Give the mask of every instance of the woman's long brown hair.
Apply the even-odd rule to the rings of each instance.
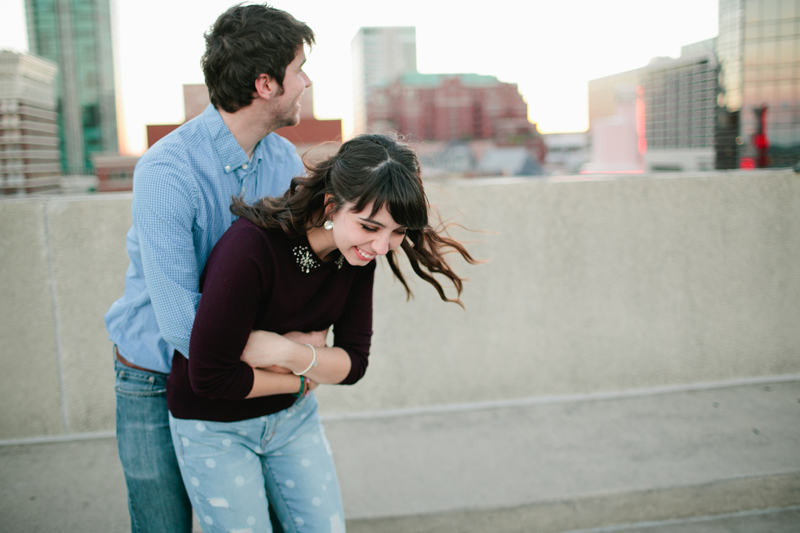
[[[445,226],[433,227],[428,223],[429,205],[422,183],[418,159],[410,148],[383,135],[368,134],[359,136],[343,144],[336,154],[323,162],[308,167],[309,176],[293,178],[288,191],[280,198],[264,198],[250,206],[239,198],[234,198],[231,210],[234,214],[248,219],[260,227],[270,230],[281,230],[289,235],[298,236],[306,234],[309,228],[322,226],[327,216],[348,204],[352,212],[360,212],[373,201],[371,217],[385,205],[396,223],[407,228],[406,236],[401,245],[414,272],[436,289],[442,300],[463,305],[459,298],[463,289],[463,279],[455,273],[444,258],[445,253],[455,251],[471,264],[478,263],[461,243],[447,235]],[[392,271],[405,288],[409,298],[412,294],[392,250],[385,254]],[[453,283],[457,292],[456,298],[449,298],[434,274],[443,275]]]

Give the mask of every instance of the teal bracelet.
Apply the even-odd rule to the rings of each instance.
[[[300,390],[296,393],[292,393],[292,396],[299,398],[305,395],[306,393],[305,388],[306,390],[306,380],[305,376],[300,375],[302,376],[299,376],[301,381]]]

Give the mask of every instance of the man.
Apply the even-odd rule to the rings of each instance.
[[[288,187],[291,178],[305,172],[293,146],[272,131],[299,123],[300,99],[310,80],[302,70],[305,59],[304,47],[315,43],[312,30],[286,12],[263,5],[236,5],[221,15],[205,37],[207,49],[201,61],[212,104],[204,112],[157,143],[140,159],[135,170],[132,208],[133,224],[126,238],[130,260],[123,297],[112,305],[104,320],[111,340],[115,343],[117,404],[116,419],[119,453],[127,481],[132,532],[191,532],[192,510],[182,482],[170,435],[165,387],[173,356],[189,356],[190,335],[199,298],[199,279],[212,247],[235,219],[229,210],[232,195],[243,196],[248,203],[264,196],[280,196]]]

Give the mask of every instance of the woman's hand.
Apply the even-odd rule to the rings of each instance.
[[[292,371],[281,364],[286,362],[286,354],[293,348],[293,344],[310,344],[315,347],[322,347],[326,344],[327,330],[306,333],[294,331],[281,335],[261,330],[255,330],[251,332],[240,359],[251,367],[278,373],[288,373]]]
[[[309,333],[294,331],[284,334],[283,336],[299,344],[310,344],[317,348],[326,346],[326,339],[328,331],[327,329],[321,331],[307,332]]]
[[[289,339],[275,333],[261,330],[253,330],[250,335],[240,358],[245,363],[254,368],[258,368],[270,370],[270,367],[279,366],[284,362],[283,353],[289,348],[288,344],[291,342]]]

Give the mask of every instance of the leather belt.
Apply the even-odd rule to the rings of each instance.
[[[128,367],[139,370],[148,372],[152,372],[154,371],[139,366],[132,363],[126,360],[120,353],[117,347],[115,345],[115,352],[116,358],[119,362]]]

